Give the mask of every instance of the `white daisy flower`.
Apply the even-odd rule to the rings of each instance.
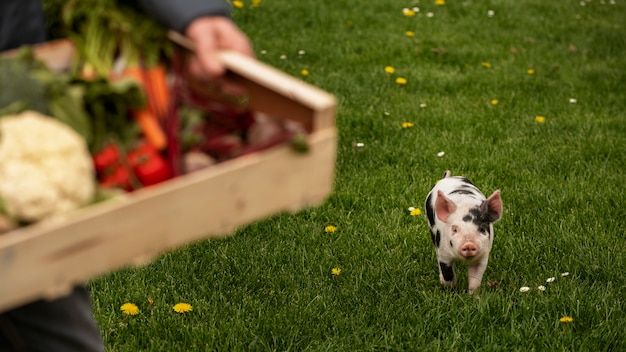
[[[443,157],[445,154],[445,152],[443,151],[441,151],[437,153],[438,158],[439,157]]]
[[[554,282],[556,278],[555,277],[551,277],[547,279],[546,282],[549,283]]]
[[[530,291],[530,287],[525,286],[520,288],[520,292],[526,292]]]
[[[538,290],[543,292],[544,291],[546,290],[546,287],[542,285],[540,286],[538,286]]]
[[[495,14],[496,13],[492,10],[488,10],[487,14],[489,18],[490,17],[493,17]]]
[[[569,274],[569,272],[565,272],[560,275],[563,277],[567,277]]]

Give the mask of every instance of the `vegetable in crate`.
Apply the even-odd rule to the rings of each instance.
[[[119,163],[121,157],[119,149],[116,145],[111,143],[107,145],[103,148],[93,155],[93,159],[95,170],[98,175],[105,175],[113,173],[113,171]]]
[[[110,143],[92,156],[95,170],[99,181],[99,185],[104,189],[116,189],[130,192],[136,187],[131,176],[128,166],[123,162],[122,153],[116,144]]]
[[[160,153],[146,140],[140,140],[127,152],[120,149],[118,145],[111,143],[92,156],[96,173],[100,182],[99,183],[104,189],[116,188],[130,192],[136,189],[160,183],[173,177],[174,173],[172,167]]]
[[[52,36],[69,38],[76,44],[79,59],[73,68],[80,71],[79,76],[88,80],[95,79],[106,80],[112,88],[119,80],[132,80],[146,98],[142,104],[134,104],[131,108],[130,114],[138,125],[145,138],[156,148],[161,151],[165,149],[167,141],[162,124],[168,112],[170,95],[166,79],[166,70],[162,60],[172,56],[172,45],[166,35],[166,29],[146,13],[137,1],[112,1],[108,0],[86,1],[47,0],[43,2],[45,14],[48,19],[48,30]],[[95,140],[93,152],[103,148],[107,141]],[[101,135],[96,131],[95,139]]]
[[[119,142],[126,148],[136,141],[139,135],[139,130],[134,122],[128,116],[131,109],[143,106],[145,102],[145,98],[140,88],[135,81],[128,79],[113,81],[101,78],[90,80],[79,80],[73,83],[84,88],[84,99],[85,109],[91,118],[93,139],[89,146],[92,152],[96,153],[106,146],[113,140]]]
[[[136,148],[127,154],[127,160],[139,182],[144,186],[154,185],[167,180],[173,177],[173,170],[163,157],[159,153],[155,147],[147,141],[142,141]]]
[[[32,47],[24,46],[19,49],[16,55],[9,57],[0,57],[0,111],[0,115],[7,115],[16,114],[26,110],[34,110],[46,115],[52,116],[68,125],[78,132],[89,144],[91,140],[91,124],[83,106],[83,98],[84,90],[82,86],[71,84],[71,77],[66,74],[52,72],[41,62],[35,59]]]
[[[25,109],[37,110],[43,113],[48,113],[46,101],[46,87],[31,75],[31,67],[20,54],[16,58],[10,58],[0,57],[0,115],[17,113]],[[24,50],[20,50],[19,53],[24,53]]]
[[[13,220],[26,223],[34,222],[78,208],[91,202],[95,192],[95,179],[92,161],[84,139],[72,129],[63,123],[34,111],[26,111],[19,114],[0,117],[0,197],[4,205],[4,211]]]
[[[105,175],[101,177],[99,184],[103,189],[116,189],[125,191],[130,192],[134,190],[135,186],[129,170],[126,165],[120,164],[115,164],[113,168]]]

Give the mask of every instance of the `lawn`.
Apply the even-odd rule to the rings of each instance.
[[[624,190],[626,183],[626,2],[619,0],[542,0],[434,1],[265,0],[256,8],[247,0],[234,11],[234,19],[252,40],[258,59],[330,92],[340,100],[337,118],[339,141],[335,190],[324,205],[292,214],[281,214],[242,228],[225,239],[199,242],[165,254],[147,266],[113,272],[89,283],[96,314],[108,351],[272,351],[429,350],[626,351],[626,199]],[[409,207],[422,209],[428,191],[447,169],[470,178],[486,195],[500,188],[504,205],[503,218],[495,224],[495,243],[479,294],[467,295],[467,269],[458,265],[459,286],[447,290],[439,284],[435,253],[424,215],[410,214]],[[128,302],[138,305],[138,315],[125,315],[119,308]],[[194,310],[177,314],[171,307],[181,302],[190,304]]]

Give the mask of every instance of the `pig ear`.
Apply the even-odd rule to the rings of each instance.
[[[487,207],[491,222],[493,222],[497,220],[501,217],[503,209],[499,190],[496,190],[492,195],[487,198]]]
[[[438,218],[443,222],[447,222],[449,215],[455,212],[457,207],[455,203],[451,200],[445,196],[441,190],[439,190],[437,196],[435,206],[435,210]]]

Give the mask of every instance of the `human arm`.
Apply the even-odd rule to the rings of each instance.
[[[169,28],[174,30],[180,33],[184,33],[193,20],[206,16],[219,16],[228,18],[230,13],[230,6],[223,0],[139,0],[140,5],[154,18]]]
[[[228,50],[236,51],[247,56],[253,56],[253,51],[248,38],[232,21],[229,17],[230,7],[224,0],[140,0],[140,4],[156,19],[168,27],[186,36],[195,44],[196,54],[189,63],[189,68],[192,75],[199,79],[212,81],[228,92],[235,93],[241,92],[238,87],[224,79],[225,67],[218,58],[217,51]]]

